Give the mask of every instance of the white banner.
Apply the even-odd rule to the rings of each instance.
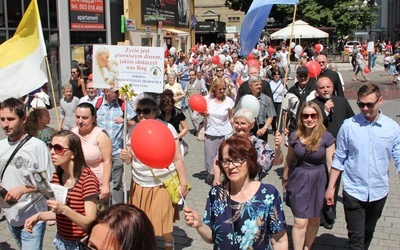
[[[108,89],[116,87],[117,88],[125,84],[125,83],[131,86],[135,93],[149,92],[156,93],[161,93],[163,89],[164,59],[164,51],[162,47],[150,47],[128,46],[94,45],[93,48],[93,79],[94,87]]]

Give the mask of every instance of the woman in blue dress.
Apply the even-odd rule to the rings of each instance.
[[[320,217],[323,206],[325,192],[327,185],[327,172],[329,172],[335,149],[335,138],[325,128],[321,111],[318,105],[313,102],[307,102],[302,105],[300,109],[298,123],[298,130],[289,135],[289,145],[282,180],[283,189],[286,189],[286,203],[291,209],[294,216],[294,222],[292,232],[293,244],[294,250],[302,249],[311,249],[317,234],[320,223]]]
[[[264,184],[254,180],[259,170],[259,166],[257,163],[257,152],[249,139],[242,136],[234,135],[222,142],[218,152],[218,163],[222,173],[225,175],[226,179],[221,185],[213,187],[210,191],[207,198],[206,208],[203,219],[192,209],[187,207],[184,208],[186,224],[196,229],[199,234],[206,242],[214,244],[214,249],[270,249],[271,244],[273,249],[288,249],[288,238],[286,232],[286,222],[282,205],[281,198],[277,189],[273,186],[269,184]]]

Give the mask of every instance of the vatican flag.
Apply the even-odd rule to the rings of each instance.
[[[47,55],[43,35],[38,7],[37,0],[32,0],[25,13],[13,37],[6,41],[0,45],[0,101],[12,97],[21,97],[42,86],[48,81],[46,70],[46,65],[45,58]]]

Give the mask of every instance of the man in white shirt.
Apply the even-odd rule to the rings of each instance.
[[[99,97],[97,94],[98,93],[97,88],[95,88],[94,89],[92,80],[87,80],[86,85],[86,89],[87,95],[83,96],[79,101],[79,104],[85,102],[91,103],[92,105],[96,106],[96,103]]]

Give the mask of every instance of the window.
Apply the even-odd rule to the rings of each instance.
[[[142,37],[141,40],[141,46],[152,46],[152,38],[150,37]]]
[[[8,22],[8,26],[11,27],[17,27],[22,18],[22,8],[21,1],[9,0],[7,0],[7,6]]]
[[[228,17],[228,22],[240,22],[240,17]]]
[[[0,1],[0,27],[5,27],[5,19],[4,6],[4,2],[2,1]]]

